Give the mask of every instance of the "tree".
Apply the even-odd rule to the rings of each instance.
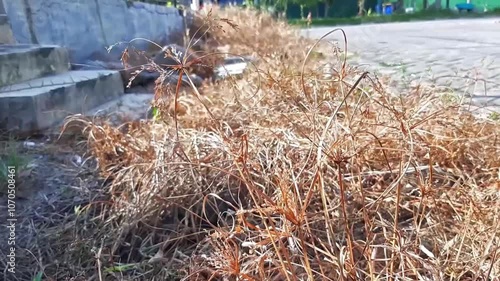
[[[364,15],[365,7],[365,0],[358,0],[358,16],[362,16]]]
[[[442,8],[442,1],[440,0],[436,0],[434,4],[436,10],[441,10]]]
[[[329,15],[329,10],[331,6],[332,8],[334,1],[335,0],[322,0],[322,1],[325,5],[324,16],[326,19]]]
[[[293,2],[294,3],[300,5],[301,13],[301,18],[304,19],[305,17],[304,9],[307,8],[312,8],[318,5],[319,0],[292,0]]]
[[[246,0],[249,1],[253,1],[255,8],[256,6],[259,10],[263,10],[270,13],[273,16],[279,16],[282,10],[286,18],[287,7],[288,5],[288,0]]]

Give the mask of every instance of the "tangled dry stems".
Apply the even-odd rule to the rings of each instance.
[[[67,122],[83,122],[90,152],[98,161],[101,175],[110,181],[103,190],[108,197],[89,204],[86,213],[73,222],[72,235],[62,230],[57,236],[68,254],[67,264],[47,268],[45,273],[63,275],[61,268],[74,273],[80,271],[99,280],[136,278],[143,280],[494,280],[500,276],[500,263],[498,259],[500,195],[500,126],[489,121],[477,119],[457,104],[449,104],[436,93],[421,89],[398,96],[389,94],[374,78],[346,65],[339,59],[337,46],[319,44],[315,52],[326,54],[326,58],[314,58],[310,49],[315,43],[299,37],[296,31],[264,14],[248,10],[227,9],[215,11],[208,21],[211,35],[219,45],[230,44],[230,53],[258,55],[259,60],[240,80],[230,79],[204,89],[202,98],[194,92],[178,96],[177,102],[183,104],[185,114],[175,114],[160,106],[161,118],[155,121],[134,122],[118,127],[75,116]]]

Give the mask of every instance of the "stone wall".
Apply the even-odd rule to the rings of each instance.
[[[0,0],[0,44],[7,44],[14,43],[14,41],[11,29],[9,23],[2,0]]]
[[[59,45],[69,49],[71,62],[76,63],[83,63],[89,60],[117,60],[126,45],[121,44],[108,53],[106,47],[122,42],[127,42],[135,38],[144,38],[155,42],[161,45],[178,41],[182,36],[184,28],[183,17],[176,8],[155,5],[138,2],[129,3],[125,0],[3,0],[6,12],[9,18],[15,40],[19,43],[26,44],[42,44]],[[133,45],[144,50],[152,45],[143,40],[137,40]]]

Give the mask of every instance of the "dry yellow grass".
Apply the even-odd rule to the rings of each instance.
[[[295,30],[262,14],[247,10],[228,9],[213,12],[209,19],[211,38],[220,45],[230,44],[232,54],[257,56],[258,60],[240,80],[230,79],[203,89],[203,97],[193,93],[178,96],[185,114],[163,114],[159,120],[132,124],[119,128],[74,117],[68,121],[84,122],[90,152],[98,160],[101,174],[108,179],[102,198],[89,204],[87,212],[72,223],[77,230],[60,230],[55,237],[64,245],[66,262],[47,268],[47,275],[69,276],[66,272],[82,271],[94,280],[194,280],[498,280],[500,273],[499,251],[500,177],[500,125],[486,120],[478,120],[455,104],[443,101],[438,94],[422,90],[405,93],[399,97],[387,94],[382,84],[340,61],[335,45],[319,44],[310,52],[315,43],[299,37]]]

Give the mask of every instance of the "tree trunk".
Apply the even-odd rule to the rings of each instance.
[[[440,0],[436,0],[435,3],[435,9],[437,10],[441,10],[442,8],[442,1]]]
[[[428,7],[428,0],[424,0],[423,3],[423,8],[425,11]]]
[[[324,18],[327,18],[328,16],[329,9],[329,5],[326,1],[325,3]]]
[[[449,11],[450,7],[450,0],[446,0],[446,9],[448,9]]]
[[[365,0],[358,0],[358,16],[363,16],[364,14]]]

